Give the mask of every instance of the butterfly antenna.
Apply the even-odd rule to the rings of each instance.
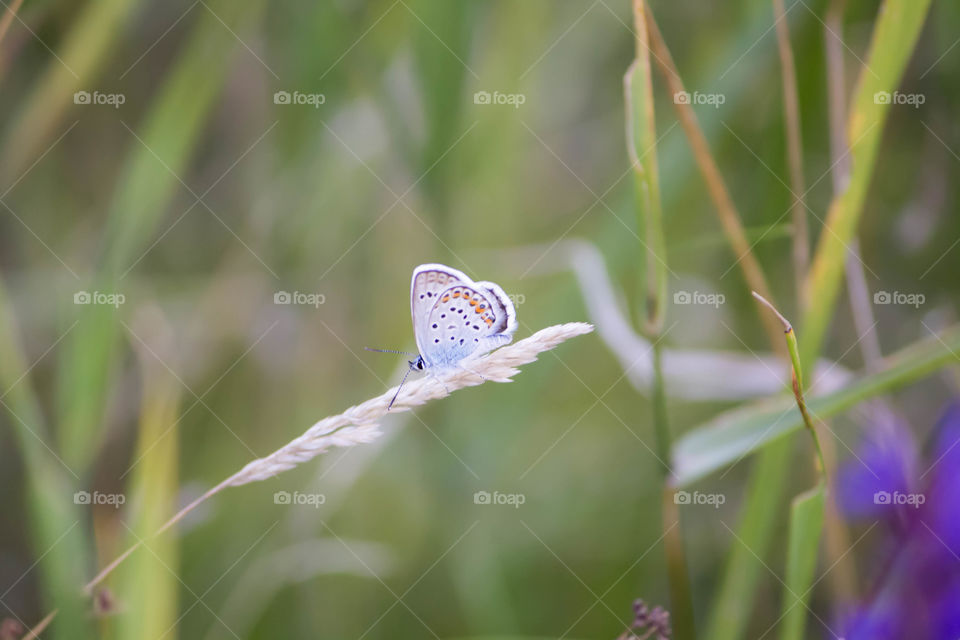
[[[419,354],[403,351],[393,350],[364,347],[365,350],[374,352],[385,353],[391,353],[412,356],[416,356]]]
[[[411,370],[408,369],[400,383],[394,396],[388,406],[388,411],[391,409],[398,396],[401,389],[406,380],[409,375]]]

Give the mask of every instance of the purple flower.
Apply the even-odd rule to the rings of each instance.
[[[895,520],[896,516],[893,501],[894,494],[909,494],[913,485],[917,456],[912,435],[906,426],[896,420],[881,426],[875,426],[867,435],[858,455],[838,471],[837,488],[838,504],[845,514],[852,518]]]
[[[926,492],[928,500],[923,513],[923,520],[939,540],[942,546],[946,546],[955,556],[960,556],[960,403],[953,403],[944,413],[939,422],[934,438],[934,445],[929,468],[926,473],[929,484]]]
[[[652,609],[641,599],[637,599],[633,604],[634,619],[630,626],[630,630],[624,632],[617,640],[669,640],[671,636],[671,629],[669,619],[669,612],[658,605]]]
[[[908,636],[907,629],[904,624],[906,619],[904,608],[896,603],[885,603],[885,606],[861,607],[854,611],[841,625],[843,630],[841,636],[846,640],[900,640]]]
[[[911,434],[903,425],[873,425],[857,455],[843,465],[837,475],[837,497],[842,510],[849,518],[879,520],[885,524],[885,553],[873,554],[870,567],[876,579],[868,597],[845,616],[841,624],[842,634],[846,640],[882,640],[900,638],[919,640],[955,640],[960,637],[960,402],[954,402],[944,411],[935,429],[929,453],[918,472],[919,461]]]

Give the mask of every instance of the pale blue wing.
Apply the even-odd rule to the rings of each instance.
[[[512,338],[512,332],[504,333],[509,328],[515,329],[516,321],[513,306],[505,295],[506,306],[497,293],[489,287],[490,282],[481,287],[478,283],[452,285],[441,293],[428,314],[422,335],[418,342],[421,354],[429,368],[453,366],[469,356],[481,354],[508,343]]]
[[[476,287],[481,290],[486,289],[488,293],[487,297],[492,303],[498,323],[494,326],[495,334],[505,335],[510,337],[511,339],[517,328],[517,315],[513,302],[500,286],[495,283],[484,281],[474,283]]]
[[[472,280],[460,271],[441,264],[430,263],[421,265],[414,269],[411,281],[411,311],[414,334],[420,354],[424,354],[427,343],[424,336],[430,311],[444,291],[455,284],[462,283],[472,284]]]

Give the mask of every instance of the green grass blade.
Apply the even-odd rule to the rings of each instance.
[[[0,393],[3,397],[0,414],[7,418],[24,460],[24,472],[34,554],[37,560],[45,602],[49,608],[59,608],[60,612],[54,632],[63,625],[71,631],[70,638],[93,638],[93,630],[87,609],[89,603],[81,596],[80,587],[88,570],[89,548],[81,515],[73,502],[74,478],[52,450],[38,401],[30,386],[30,379],[23,376],[30,368],[17,340],[19,333],[5,288],[0,281]],[[28,625],[36,621],[23,621]]]
[[[91,289],[111,292],[117,290],[117,277],[131,266],[152,237],[172,196],[184,188],[179,181],[200,141],[204,124],[208,121],[228,75],[231,51],[242,47],[231,30],[243,33],[242,25],[258,16],[262,1],[238,3],[221,0],[199,14],[199,20],[168,76],[143,124],[127,123],[134,133],[130,133],[130,157],[113,198],[108,222],[104,264],[97,282]],[[90,305],[83,308],[78,326],[69,340],[59,376],[59,438],[68,463],[79,469],[86,469],[100,442],[100,426],[117,339],[119,316],[113,308],[105,305]],[[205,215],[201,204],[194,213]]]
[[[427,133],[420,159],[420,171],[425,172],[424,181],[425,190],[433,200],[440,218],[437,223],[445,229],[447,217],[443,211],[447,206],[451,182],[449,176],[451,165],[438,162],[467,128],[463,121],[464,96],[467,74],[476,75],[469,67],[471,31],[470,27],[477,11],[470,3],[421,1],[413,2],[410,8],[410,21],[419,80],[423,86],[422,96]]]
[[[102,0],[85,4],[80,15],[76,18],[56,57],[51,56],[45,70],[11,122],[0,160],[0,173],[15,179],[44,151],[44,145],[50,143],[51,132],[62,118],[64,112],[72,103],[74,92],[81,89],[93,90],[102,64],[116,41],[123,35],[125,24],[138,0]]]
[[[124,594],[123,611],[116,619],[117,640],[154,640],[163,636],[177,624],[179,582],[176,574],[178,562],[178,540],[176,536],[153,536],[156,532],[177,509],[179,434],[177,424],[181,385],[150,353],[141,353],[141,361],[144,381],[138,440],[134,461],[133,479],[127,492],[129,510],[125,516],[130,532],[123,547],[127,548],[142,539],[147,541],[150,551],[134,554],[118,572],[116,593]]]
[[[802,427],[803,420],[792,396],[785,394],[727,412],[688,432],[675,442],[673,464],[679,486],[688,485],[772,443]],[[837,391],[808,399],[807,404],[810,413],[817,419],[825,419],[838,414],[870,398],[895,390],[924,377],[942,367],[956,363],[956,353],[960,348],[960,326],[955,325],[939,335],[919,341],[884,359],[882,368],[874,374],[865,375]]]
[[[626,146],[634,179],[635,206],[639,238],[638,265],[644,308],[640,314],[647,335],[653,343],[652,414],[659,460],[670,460],[671,438],[661,362],[661,342],[667,293],[667,270],[657,155],[657,141],[646,5],[643,0],[634,0],[633,8],[636,56],[624,76]],[[661,518],[669,584],[673,629],[677,640],[692,640],[696,637],[694,608],[684,549],[683,532],[673,490],[666,482],[670,469],[662,468],[664,483],[662,494]]]
[[[634,177],[637,223],[637,229],[641,243],[642,267],[641,280],[646,308],[642,315],[650,327],[658,331],[663,322],[667,292],[667,270],[665,262],[665,244],[664,240],[656,147],[656,136],[649,55],[638,57],[630,66],[624,78],[624,86],[627,116],[627,147]]]
[[[792,503],[791,508],[785,585],[784,590],[781,633],[781,640],[803,640],[808,606],[809,594],[816,564],[818,547],[823,525],[825,494],[825,485],[821,483],[810,491],[796,497]]]
[[[773,457],[760,455],[752,468],[751,479],[745,492],[746,505],[736,530],[738,539],[731,547],[721,583],[715,597],[708,628],[704,638],[734,638],[742,636],[752,614],[751,605],[753,599],[750,595],[760,576],[766,569],[757,559],[758,549],[763,549],[771,538],[780,510],[776,508],[783,493],[786,478],[781,472],[781,462]]]
[[[892,94],[898,87],[904,69],[910,58],[930,4],[930,0],[886,0],[881,8],[864,68],[860,74],[848,122],[848,140],[852,169],[847,189],[835,197],[829,209],[825,224],[831,229],[821,233],[807,282],[807,299],[812,301],[801,327],[803,335],[802,365],[808,370],[820,352],[827,328],[830,324],[843,273],[848,247],[857,228],[877,157],[877,153],[890,107],[889,101],[877,100],[876,95]]]

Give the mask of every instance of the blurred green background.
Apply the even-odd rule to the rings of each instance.
[[[383,422],[384,437],[370,445],[334,452],[267,482],[226,491],[132,559],[108,581],[116,614],[95,619],[73,592],[128,545],[151,534],[177,507],[315,423],[399,382],[401,357],[365,352],[364,346],[413,350],[407,289],[413,267],[439,261],[502,286],[517,299],[521,338],[546,325],[591,318],[571,272],[549,268],[557,240],[583,238],[597,245],[629,308],[638,309],[638,248],[624,135],[623,74],[635,53],[629,2],[416,0],[297,2],[210,0],[175,2],[25,0],[0,44],[0,357],[4,374],[0,388],[0,615],[31,624],[60,606],[51,637],[175,638],[617,637],[636,597],[668,604],[650,407],[597,335],[577,339],[542,357],[509,385],[485,385]],[[927,96],[924,105],[892,109],[860,234],[871,287],[924,293],[924,308],[877,307],[877,333],[884,350],[894,350],[956,319],[959,220],[950,214],[958,194],[958,5],[935,2],[901,89]],[[651,5],[689,90],[726,96],[723,105],[694,107],[723,172],[775,292],[792,300],[787,179],[779,66],[770,2],[680,0]],[[656,81],[659,162],[672,287],[723,293],[727,304],[692,315],[677,306],[669,309],[667,345],[765,353],[769,347],[720,228],[663,84]],[[831,198],[823,19],[826,3],[786,1],[798,76],[808,203],[822,219]],[[685,534],[697,610],[706,610],[731,541],[749,460],[708,485],[728,498],[721,507],[685,511]],[[876,2],[849,1],[844,21],[847,80],[852,88],[875,18]],[[944,376],[902,394],[911,422],[927,426],[956,383]],[[826,354],[852,370],[862,366],[848,305],[840,301]],[[678,434],[733,403],[670,401],[672,426]],[[765,574],[755,625],[759,634],[776,619],[775,577]],[[521,507],[474,504],[476,491],[524,494]],[[74,504],[76,491],[124,496],[124,506]],[[319,506],[275,504],[277,491],[324,495]],[[274,304],[276,292],[316,293],[322,305]],[[122,304],[75,304],[77,292],[122,295]],[[522,97],[522,104],[477,104],[476,92]],[[856,441],[856,420],[838,420],[837,431]],[[791,479],[793,494],[812,482],[806,471]],[[815,597],[812,606],[828,618],[832,608]],[[814,239],[822,225],[810,215]]]

